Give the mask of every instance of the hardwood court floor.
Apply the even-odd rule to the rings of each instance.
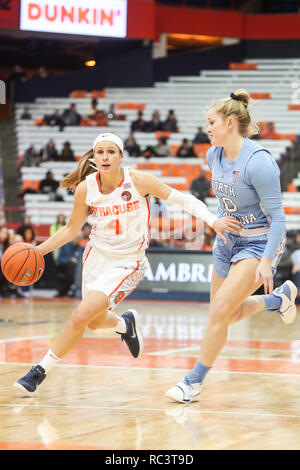
[[[138,361],[130,357],[126,347],[112,330],[94,332],[89,331],[74,350],[50,373],[34,398],[19,397],[12,384],[26,372],[33,363],[40,360],[79,300],[63,299],[48,300],[28,299],[23,300],[2,300],[0,306],[0,449],[47,449],[94,450],[98,449],[139,450],[193,450],[300,449],[300,314],[293,325],[285,326],[276,313],[263,312],[230,327],[227,344],[205,382],[200,401],[186,406],[170,402],[164,395],[165,391],[182,378],[189,369],[193,368],[206,323],[208,304],[195,303],[156,301],[126,301],[117,309],[120,314],[130,305],[140,311],[145,345],[144,355]]]

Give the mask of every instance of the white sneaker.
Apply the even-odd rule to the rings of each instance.
[[[296,309],[295,300],[298,293],[298,289],[292,281],[288,280],[280,286],[273,291],[273,294],[281,298],[282,302],[279,312],[281,316],[282,321],[286,324],[290,324],[295,320],[296,314]]]
[[[199,401],[199,396],[202,388],[202,384],[198,384],[188,385],[182,381],[181,381],[167,391],[165,395],[167,397],[174,401],[182,403],[190,403],[195,401]]]

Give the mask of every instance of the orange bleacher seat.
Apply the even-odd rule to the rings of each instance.
[[[117,109],[133,109],[137,110],[142,111],[145,109],[145,103],[117,103],[116,106]]]
[[[39,188],[40,182],[39,180],[24,180],[22,188],[22,192],[23,191],[30,188],[38,192]]]
[[[155,132],[155,136],[158,140],[160,137],[164,137],[169,138],[171,134],[171,132],[169,131],[157,131]]]
[[[284,212],[287,214],[297,214],[298,212],[297,208],[289,206],[285,206],[287,207],[284,207]]]
[[[180,146],[181,145],[176,145],[172,144],[171,146],[170,144],[170,147],[174,156],[176,156],[176,154]]]
[[[250,93],[250,97],[253,99],[271,99],[271,93],[265,93],[257,92],[255,93]]]
[[[297,187],[294,183],[288,183],[287,187],[287,191],[290,192],[298,192]]]
[[[296,111],[300,110],[300,104],[288,104],[288,110],[298,110]]]
[[[277,135],[276,139],[281,140],[291,140],[293,143],[296,139],[296,134],[283,134],[277,133]]]
[[[45,121],[41,118],[36,118],[34,122],[36,126],[41,126],[46,125]]]
[[[198,157],[205,158],[207,150],[211,147],[211,144],[209,143],[205,143],[201,144],[193,144],[193,149],[195,153]]]
[[[229,65],[229,69],[234,70],[257,70],[257,64],[253,63],[248,63],[240,62],[242,63],[232,62]]]
[[[175,172],[175,170],[176,164],[172,163],[164,163],[166,164],[162,164],[162,176],[174,176]]]
[[[92,99],[103,98],[107,97],[106,96],[106,91],[104,90],[93,90],[92,89],[91,94]]]
[[[87,90],[73,90],[71,94],[71,97],[74,98],[86,98],[87,96]]]

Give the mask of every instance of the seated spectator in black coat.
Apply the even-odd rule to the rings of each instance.
[[[124,150],[127,151],[129,156],[137,157],[141,156],[141,151],[140,147],[136,141],[134,137],[133,133],[130,133],[127,139],[125,140],[124,145]]]
[[[24,107],[23,112],[20,117],[20,119],[24,120],[28,120],[32,119],[32,116],[30,112],[29,107],[25,106],[27,107]]]
[[[59,126],[60,130],[63,130],[65,123],[63,118],[60,114],[58,109],[55,109],[52,115],[45,115],[43,119],[47,124],[48,125],[52,127],[55,126]]]
[[[151,132],[162,131],[163,129],[163,124],[161,120],[160,119],[160,115],[158,111],[154,111],[152,115],[152,119],[148,122],[146,124],[146,130],[147,132]]]
[[[146,122],[143,118],[143,113],[142,111],[138,111],[138,115],[137,120],[133,121],[131,125],[131,132],[137,132],[135,131],[144,132],[146,128]]]
[[[200,168],[200,171],[199,176],[192,181],[190,188],[191,193],[198,199],[204,202],[205,198],[209,196],[210,192],[210,180],[207,179],[202,168]]]
[[[193,149],[193,146],[189,143],[188,139],[184,138],[181,144],[176,153],[176,156],[180,158],[188,158],[197,157]]]
[[[174,111],[175,110],[169,110],[169,112],[166,119],[163,124],[163,129],[164,131],[173,132],[178,132],[179,130],[176,117]]]
[[[41,149],[40,154],[42,158],[43,161],[58,161],[59,159],[58,151],[57,150],[54,142],[51,138],[44,148]]]
[[[75,103],[71,103],[70,108],[64,110],[62,117],[65,124],[65,125],[74,126],[79,126],[80,124],[81,119],[81,115],[77,112]]]
[[[204,132],[202,127],[198,127],[198,131],[195,136],[193,140],[194,145],[195,144],[210,143],[210,140],[208,135]]]
[[[42,180],[41,181],[39,187],[39,191],[46,194],[55,193],[57,189],[59,186],[59,182],[54,179],[54,176],[52,172],[50,171],[49,170],[46,174],[46,177]]]
[[[69,142],[67,141],[63,144],[63,148],[62,151],[60,155],[60,160],[63,161],[75,161],[74,153]]]

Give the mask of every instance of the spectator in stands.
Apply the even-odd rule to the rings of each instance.
[[[200,169],[199,176],[193,180],[190,187],[190,191],[192,195],[203,202],[205,201],[205,198],[209,196],[210,192],[210,181],[205,177],[205,173],[203,169],[201,167]]]
[[[22,224],[16,229],[15,233],[22,236],[22,238],[24,238],[24,234],[25,230],[29,227],[33,229],[34,232],[34,228],[31,222],[31,220],[29,216],[28,215],[24,215],[22,220]]]
[[[41,161],[41,157],[38,153],[33,145],[31,145],[25,152],[23,158],[22,163],[21,161],[21,166],[25,166],[28,167],[35,166],[33,167],[39,166],[39,165]]]
[[[53,224],[51,224],[49,232],[49,236],[51,236],[55,233],[66,224],[66,216],[63,214],[58,214],[56,220],[57,221]]]
[[[56,193],[56,189],[57,190],[59,186],[59,182],[54,179],[54,176],[52,172],[50,171],[48,171],[45,178],[41,180],[39,187],[39,192],[46,194]]]
[[[152,117],[150,121],[146,123],[146,124],[145,128],[146,132],[151,132],[162,131],[163,129],[163,124],[160,118],[160,114],[158,111],[154,111],[152,115]]]
[[[128,154],[130,156],[137,157],[141,156],[141,151],[140,147],[136,141],[136,140],[132,132],[131,132],[126,140],[125,139],[124,145],[124,149]]]
[[[31,225],[28,225],[28,226],[24,228],[23,236],[23,240],[25,243],[29,243],[35,245],[36,245],[36,233],[34,229]]]
[[[167,117],[163,124],[163,129],[164,131],[173,132],[178,132],[179,130],[177,121],[176,116],[174,110],[169,110]]]
[[[117,119],[117,116],[115,112],[115,104],[111,104],[107,113],[107,117],[109,120],[113,120]]]
[[[49,75],[49,74],[47,70],[44,66],[40,66],[38,70],[37,77],[42,78],[43,78],[43,79],[48,77]]]
[[[60,161],[75,161],[75,158],[73,150],[72,150],[70,142],[66,141],[67,142],[64,142],[62,151],[60,155]]]
[[[260,134],[261,138],[264,139],[276,139],[278,135],[275,129],[274,123],[272,122],[267,122],[266,124],[266,128],[261,131]]]
[[[154,150],[152,146],[147,146],[142,152],[142,156],[147,159],[151,159],[150,158],[155,156],[155,154]]]
[[[158,144],[153,148],[155,156],[160,157],[169,157],[173,155],[172,150],[168,144],[167,142],[167,138],[163,136],[158,139]]]
[[[63,115],[62,113],[62,118],[66,126],[79,126],[80,124],[81,119],[81,115],[77,112],[76,107],[76,103],[71,103],[69,108],[64,110]]]
[[[145,132],[146,126],[146,122],[143,117],[143,112],[139,110],[138,113],[137,119],[131,123],[131,132],[137,132],[135,131],[141,132]]]
[[[42,161],[58,161],[59,159],[59,155],[54,142],[53,139],[50,139],[46,146],[41,149],[40,153]]]
[[[179,147],[176,153],[176,156],[180,158],[190,158],[197,157],[197,156],[194,151],[193,147],[188,140],[189,139],[184,138],[182,141],[182,143]]]
[[[32,118],[32,114],[31,116],[30,110],[28,106],[25,106],[23,110],[23,112],[20,117],[21,120],[31,120]]]
[[[62,281],[59,282],[58,292],[55,297],[60,297],[67,296],[71,288],[74,283],[74,274],[76,270],[76,266],[79,260],[83,253],[83,248],[80,244],[81,239],[81,235],[78,235],[70,242],[62,246],[59,250],[57,261],[57,268],[58,272],[62,277]]]
[[[194,145],[195,144],[210,143],[209,135],[204,132],[202,127],[198,127],[198,131],[195,136],[193,140]]]
[[[18,81],[22,81],[23,82],[27,81],[27,75],[23,68],[19,65],[15,65],[13,69],[13,71],[10,76],[9,79],[10,82]]]
[[[109,121],[107,116],[104,110],[97,110],[94,114],[89,117],[89,121],[90,125],[102,127],[104,127],[108,126]]]
[[[81,230],[81,237],[82,237],[80,241],[80,245],[84,248],[88,242],[90,238],[89,239],[91,232],[91,228],[92,228],[90,224],[86,222],[83,226]]]
[[[47,123],[46,124],[52,127],[55,126],[59,126],[59,130],[62,131],[63,131],[65,124],[64,120],[60,114],[59,109],[55,109],[51,115],[46,115],[43,117],[43,121]]]

